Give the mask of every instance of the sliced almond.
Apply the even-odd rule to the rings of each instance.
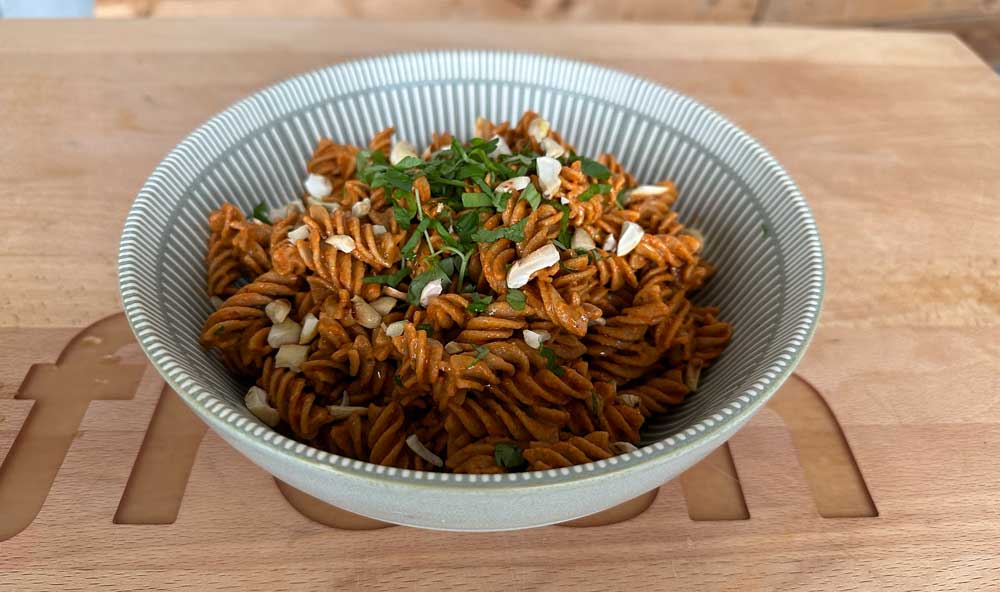
[[[386,336],[390,337],[394,337],[399,336],[403,334],[408,321],[404,320],[400,320],[389,324],[386,328],[385,331]]]
[[[535,141],[540,143],[549,135],[550,129],[550,125],[548,121],[541,117],[537,117],[529,123],[528,130],[528,135],[534,139]]]
[[[314,314],[310,312],[303,318],[302,327],[299,339],[299,344],[308,344],[315,338],[318,332],[318,319]]]
[[[411,450],[423,459],[434,466],[440,467],[444,464],[441,458],[425,447],[419,440],[416,434],[412,434],[406,438],[406,444]]]
[[[289,232],[287,236],[288,240],[293,243],[297,241],[304,240],[308,239],[310,232],[310,228],[306,225],[300,225],[300,226]]]
[[[350,253],[354,251],[356,247],[356,244],[353,238],[347,235],[332,235],[326,239],[325,242],[340,251],[346,253]]]
[[[269,330],[267,339],[269,347],[278,348],[286,344],[297,344],[301,335],[301,325],[290,319],[286,319],[279,323],[272,325]]]
[[[401,140],[396,142],[391,148],[389,161],[392,165],[396,165],[407,157],[419,158],[416,148],[410,143]]]
[[[281,299],[277,299],[267,304],[264,311],[273,324],[278,324],[283,322],[287,317],[291,310],[291,305],[287,300]]]
[[[618,400],[624,404],[629,407],[635,408],[639,408],[641,404],[641,399],[638,395],[625,393],[617,396]]]
[[[617,239],[613,235],[609,234],[606,238],[602,246],[602,249],[609,252],[615,250],[617,246]]]
[[[398,300],[406,300],[407,294],[395,288],[388,286],[383,286],[382,291],[384,295],[392,297]]]
[[[650,196],[665,194],[669,189],[668,187],[657,185],[641,185],[631,190],[630,195],[633,196]]]
[[[494,139],[498,140],[496,148],[488,155],[492,158],[496,158],[498,156],[504,156],[513,154],[510,147],[502,137],[496,135],[490,140]]]
[[[542,187],[544,195],[548,197],[552,196],[561,186],[561,180],[559,176],[562,166],[560,162],[553,158],[543,156],[536,159],[536,166],[539,183]]]
[[[323,175],[310,174],[304,181],[305,188],[309,195],[317,199],[322,199],[328,197],[332,192],[332,186],[329,180]]]
[[[280,417],[279,412],[268,404],[266,391],[256,386],[252,386],[246,393],[244,401],[248,409],[255,416],[268,426],[273,427],[277,426],[280,421]]]
[[[343,405],[331,405],[326,408],[334,420],[338,420],[347,418],[356,413],[363,412],[367,412],[368,407]]]
[[[374,236],[381,236],[387,234],[387,228],[383,225],[377,224],[372,227]]]
[[[390,313],[397,303],[395,298],[388,296],[382,296],[369,303],[373,309],[375,309],[380,315],[384,316]]]
[[[560,259],[558,249],[551,243],[542,247],[513,263],[508,273],[507,280],[507,287],[513,289],[520,288],[527,284],[531,277],[534,273],[557,263]]]
[[[351,300],[354,307],[354,314],[355,318],[360,325],[368,329],[373,329],[377,327],[381,324],[382,316],[367,302],[361,297],[356,295]]]
[[[643,229],[640,225],[630,221],[624,221],[621,232],[617,242],[617,247],[616,254],[619,256],[624,256],[631,252],[638,245],[645,233]]]
[[[300,372],[302,363],[304,364],[308,356],[308,346],[296,344],[287,344],[280,347],[275,357],[275,368],[287,368],[295,372]]]
[[[443,284],[441,279],[435,279],[426,284],[420,294],[419,302],[422,307],[426,307],[429,303],[430,299],[439,295],[443,292]]]
[[[565,154],[565,150],[563,146],[553,138],[546,137],[542,139],[540,143],[542,148],[545,152],[545,156],[558,159]]]
[[[351,209],[353,217],[360,218],[367,216],[371,209],[371,198],[364,198],[353,205]]]
[[[461,345],[454,341],[449,341],[444,347],[445,351],[450,354],[457,354],[465,350]]]
[[[528,346],[534,349],[539,349],[544,342],[551,338],[551,334],[547,331],[541,330],[536,331],[528,329],[522,331],[523,339]]]
[[[498,193],[505,192],[509,193],[515,190],[520,191],[524,190],[531,182],[530,178],[526,176],[518,176],[504,181],[497,185],[494,191]]]
[[[581,227],[577,227],[574,232],[571,242],[571,248],[576,249],[580,249],[589,251],[596,249],[596,244],[588,231]]]

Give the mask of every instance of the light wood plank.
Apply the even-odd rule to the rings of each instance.
[[[77,330],[118,311],[113,260],[128,203],[153,166],[193,127],[247,92],[307,69],[372,52],[372,38],[381,51],[474,44],[546,51],[605,63],[666,83],[718,109],[763,141],[799,182],[817,216],[828,259],[828,294],[820,330],[797,372],[823,395],[840,426],[879,514],[873,518],[821,518],[809,483],[816,475],[777,412],[765,410],[731,441],[732,461],[750,517],[746,520],[692,521],[679,481],[664,485],[648,510],[625,522],[592,528],[544,528],[525,532],[465,535],[396,528],[354,532],[331,529],[295,511],[273,480],[208,432],[198,448],[173,524],[114,524],[162,390],[162,381],[147,369],[132,399],[90,402],[38,515],[25,530],[0,544],[0,590],[105,589],[275,590],[666,589],[985,590],[998,579],[1000,412],[1000,258],[995,235],[1000,223],[1000,164],[990,156],[1000,150],[1000,81],[956,38],[934,34],[625,25],[424,24],[254,20],[223,22],[156,22],[0,23],[0,102],[4,115],[0,149],[0,337],[0,463],[5,459],[35,402],[17,399],[34,364],[53,364]],[[127,347],[118,364],[142,360]]]

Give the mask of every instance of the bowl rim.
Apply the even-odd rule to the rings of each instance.
[[[392,53],[349,60],[295,75],[251,94],[209,118],[174,147],[155,168],[141,188],[126,217],[119,248],[118,263],[119,293],[127,320],[144,354],[174,391],[211,427],[252,447],[262,454],[274,454],[322,470],[377,483],[455,489],[521,490],[597,479],[667,463],[714,439],[727,435],[763,406],[795,368],[816,332],[825,294],[825,262],[816,222],[801,192],[786,171],[758,140],[717,112],[691,98],[658,83],[619,70],[574,59],[534,53],[496,50],[434,50]],[[796,248],[805,254],[808,285],[801,313],[783,323],[795,329],[781,341],[785,346],[763,361],[755,371],[764,376],[720,409],[669,436],[628,453],[607,459],[565,468],[496,475],[442,473],[387,467],[336,455],[283,436],[242,410],[238,410],[221,397],[195,384],[196,380],[183,369],[182,362],[163,350],[162,339],[155,333],[139,293],[141,261],[136,252],[144,210],[152,208],[160,192],[169,191],[176,166],[183,166],[188,154],[205,144],[220,126],[236,126],[243,134],[235,139],[226,134],[227,146],[212,146],[213,157],[218,157],[233,143],[260,128],[237,123],[249,117],[264,120],[264,104],[271,108],[302,86],[321,90],[323,81],[337,76],[356,75],[359,68],[373,77],[368,87],[370,93],[379,84],[377,77],[391,75],[398,66],[416,61],[423,67],[447,60],[477,60],[487,58],[540,62],[543,67],[572,68],[634,87],[694,110],[694,115],[730,135],[777,180],[784,197],[792,202],[796,228],[807,230],[806,243]],[[631,106],[619,104],[620,108],[634,110]]]

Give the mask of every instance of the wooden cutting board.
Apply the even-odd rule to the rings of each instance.
[[[0,22],[0,467],[0,590],[102,589],[271,590],[529,590],[800,589],[857,590],[997,590],[1000,577],[1000,125],[1000,79],[953,37],[940,34],[620,25],[435,24],[246,20],[130,22]],[[723,112],[763,142],[795,177],[816,213],[828,259],[828,292],[820,330],[792,380],[725,448],[659,492],[570,528],[557,526],[512,533],[454,534],[385,526],[317,503],[279,484],[204,430],[141,358],[119,314],[114,262],[119,231],[133,195],[162,156],[197,124],[251,91],[308,69],[371,53],[442,47],[496,47],[547,52],[608,64],[670,85]]]

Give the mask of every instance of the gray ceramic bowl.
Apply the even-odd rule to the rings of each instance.
[[[815,223],[803,198],[784,170],[757,142],[715,112],[666,88],[618,71],[553,57],[495,52],[454,51],[393,55],[340,64],[288,80],[242,100],[198,128],[163,160],[140,191],[125,223],[119,254],[120,291],[126,315],[144,351],[163,376],[201,418],[236,449],[285,482],[338,507],[384,521],[427,528],[484,531],[522,528],[566,521],[617,505],[671,480],[732,436],[768,399],[794,368],[816,327],[824,287],[823,258]],[[242,404],[243,389],[198,343],[199,328],[211,309],[204,292],[208,212],[228,200],[248,211],[261,199],[275,207],[300,194],[304,167],[314,144],[321,135],[360,145],[382,127],[395,124],[399,136],[419,145],[428,141],[433,131],[449,130],[469,138],[477,114],[494,120],[513,119],[528,108],[540,112],[584,154],[612,152],[644,183],[670,177],[678,183],[681,218],[706,236],[705,254],[718,270],[699,300],[721,306],[723,319],[734,324],[734,339],[719,362],[708,372],[698,393],[671,415],[648,422],[642,448],[636,452],[573,468],[493,476],[440,474],[388,468],[333,455],[283,437],[258,421]]]

